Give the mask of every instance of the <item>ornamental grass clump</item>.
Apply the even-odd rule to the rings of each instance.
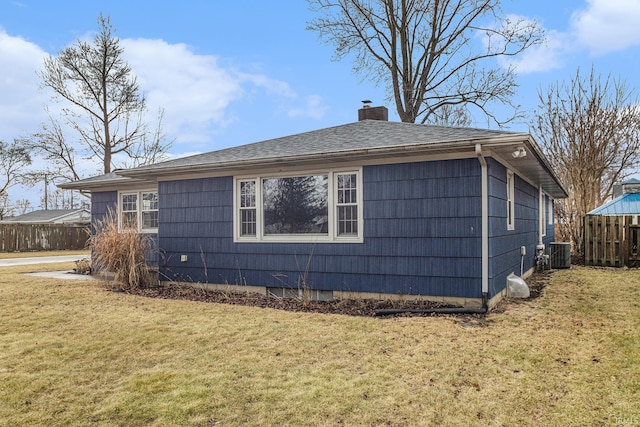
[[[113,273],[115,283],[123,290],[127,291],[149,286],[154,282],[151,272],[147,264],[146,257],[153,248],[153,239],[148,235],[139,233],[136,227],[128,225],[118,226],[117,218],[113,211],[109,210],[103,219],[95,222],[95,233],[89,240],[89,245],[92,251],[92,267],[94,271]]]

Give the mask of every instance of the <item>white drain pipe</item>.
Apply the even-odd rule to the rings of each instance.
[[[483,156],[481,144],[475,144],[475,151],[481,166],[481,252],[482,274],[482,291],[483,305],[485,309],[488,302],[489,280],[489,233],[488,192],[488,171],[486,159]]]

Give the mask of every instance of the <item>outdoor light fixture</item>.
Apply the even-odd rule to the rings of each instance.
[[[524,147],[518,147],[512,153],[512,155],[514,158],[518,158],[525,157],[527,153]]]

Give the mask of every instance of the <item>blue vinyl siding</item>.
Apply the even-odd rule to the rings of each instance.
[[[105,192],[91,192],[91,230],[92,234],[95,234],[95,227],[96,221],[100,221],[104,219],[110,207],[115,215],[117,211],[118,195],[117,191],[109,191]],[[147,261],[149,265],[157,265],[159,259],[157,245],[157,234],[150,234],[153,240],[153,247],[150,253],[147,254]]]
[[[295,243],[251,242],[237,243],[233,241],[233,177],[192,179],[159,183],[159,234],[153,236],[161,249],[151,257],[150,262],[159,264],[162,279],[296,288],[308,265],[307,278],[313,289],[408,294],[476,298],[481,298],[481,196],[479,163],[476,158],[363,167],[364,243]],[[520,275],[520,246],[525,246],[524,271],[535,265],[535,247],[538,240],[538,190],[515,174],[515,230],[506,230],[506,167],[489,157],[489,297],[493,297],[506,286],[506,276],[512,272]],[[92,193],[92,223],[101,218],[109,207],[117,208],[117,191]],[[545,245],[553,241],[553,226],[547,219]],[[187,255],[188,261],[181,262],[180,255]],[[547,196],[546,203],[553,203]]]
[[[115,214],[117,207],[117,191],[110,191],[106,192],[91,192],[91,225],[92,223],[91,231],[93,235],[95,232],[94,226],[97,221],[103,220],[110,207]]]
[[[523,262],[525,272],[535,266],[535,248],[538,242],[539,234],[539,190],[523,180],[515,172],[515,225],[514,230],[507,230],[506,215],[507,206],[506,195],[506,168],[497,162],[490,159],[489,164],[489,233],[491,237],[489,247],[489,281],[490,285],[489,297],[493,297],[506,287],[506,277],[512,272],[520,276],[521,270],[521,260],[520,247],[525,245],[526,253]],[[546,239],[553,239],[553,226],[548,226]]]
[[[233,243],[233,177],[194,179],[159,183],[159,244],[164,253],[160,272],[168,279],[295,288],[310,261],[307,277],[313,289],[449,296],[479,298],[481,294],[481,267],[480,168],[477,159],[465,159],[363,167],[364,243]],[[188,262],[180,262],[180,255],[187,255]]]

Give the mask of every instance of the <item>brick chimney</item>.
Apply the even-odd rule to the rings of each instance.
[[[383,106],[374,107],[370,107],[366,101],[365,104],[362,108],[358,110],[358,121],[369,120],[373,120],[388,121],[388,109]]]

